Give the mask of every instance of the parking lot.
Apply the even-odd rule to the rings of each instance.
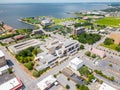
[[[76,90],[76,86],[75,88],[76,83],[71,80],[68,80],[68,78],[62,74],[59,74],[57,77],[58,82],[64,87],[68,84],[70,87],[70,89],[68,90]],[[56,90],[57,90],[57,89],[56,88]],[[60,90],[61,90],[61,89],[60,88]]]
[[[55,86],[55,85],[48,90],[66,90],[63,86],[59,85]]]

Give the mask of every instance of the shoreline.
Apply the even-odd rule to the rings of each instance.
[[[30,25],[35,26],[35,24],[32,24],[22,20],[23,19],[16,19],[19,21],[23,23],[29,24]]]

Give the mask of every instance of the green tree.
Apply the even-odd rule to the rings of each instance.
[[[111,81],[114,81],[115,78],[112,76],[110,78]]]
[[[34,77],[39,77],[40,75],[40,73],[38,71],[34,70],[32,74]]]
[[[117,51],[120,52],[120,46],[119,44],[116,48]]]
[[[95,78],[93,74],[89,75],[88,76],[88,83],[92,81],[92,79],[96,79]]]
[[[68,84],[64,87],[66,87],[66,89],[70,89],[70,86]]]
[[[79,89],[80,90],[89,90],[89,88],[85,85],[81,85]]]
[[[84,45],[80,45],[80,49],[84,49]]]
[[[13,73],[12,68],[8,68],[8,70],[9,74]]]
[[[90,75],[90,71],[89,71],[88,67],[84,66],[78,70],[81,75],[85,75],[86,76]]]
[[[114,65],[110,64],[108,65],[111,67]]]
[[[87,56],[91,56],[91,52],[89,51],[88,51],[84,54]]]
[[[29,61],[28,63],[25,63],[25,67],[26,66],[28,70],[32,70],[34,65],[33,62]]]
[[[80,87],[80,85],[78,84],[76,84],[76,88],[79,89]]]
[[[71,78],[67,78],[68,82],[70,79]]]
[[[96,54],[92,54],[91,58],[92,56],[92,58],[96,58]]]
[[[104,42],[105,45],[110,45],[114,43],[114,40],[109,38],[106,38]]]

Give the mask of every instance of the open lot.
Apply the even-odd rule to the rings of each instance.
[[[116,27],[120,27],[120,18],[110,17],[106,17],[101,19],[100,19],[95,22],[96,24],[109,26]]]

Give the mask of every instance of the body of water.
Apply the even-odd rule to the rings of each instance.
[[[73,15],[65,13],[67,12],[71,12],[84,11],[99,10],[104,9],[108,7],[107,4],[95,4],[79,3],[72,3],[74,4],[66,3],[67,4],[59,3],[41,3],[35,4],[35,3],[33,4],[0,4],[0,20],[4,21],[6,23],[11,26],[15,28],[32,28],[32,26],[28,25],[18,21],[19,18],[27,17],[38,16],[51,16],[61,18],[68,17],[72,17]]]

